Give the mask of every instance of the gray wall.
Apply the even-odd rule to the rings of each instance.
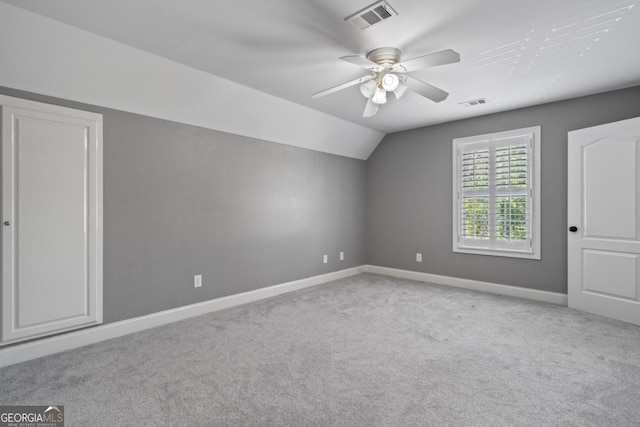
[[[107,323],[359,265],[366,263],[566,293],[566,135],[569,130],[640,116],[640,87],[388,135],[366,162],[102,108],[1,88],[4,94],[103,113],[104,117],[104,318]],[[542,125],[542,261],[535,261],[452,253],[451,244],[451,142],[453,138],[536,125]],[[193,289],[193,274],[203,274],[204,288]],[[423,252],[423,264],[415,263],[415,252]],[[345,251],[346,261],[338,261],[338,251]],[[322,254],[329,254],[329,264],[322,264]]]
[[[103,108],[75,103],[0,87],[0,93],[102,113],[104,117],[104,319],[107,323],[364,264],[365,260],[366,202],[366,163],[361,161]],[[193,274],[203,274],[203,288],[193,289]],[[329,264],[322,264],[322,254],[329,254]],[[338,261],[339,251],[345,251],[345,261]]]
[[[474,118],[387,135],[367,161],[368,217],[367,242],[367,260],[369,264],[566,293],[567,289],[567,243],[567,131],[640,116],[640,87],[628,89]],[[537,125],[541,125],[541,261],[452,253],[452,139]],[[418,252],[423,253],[423,263],[417,263],[414,256]]]

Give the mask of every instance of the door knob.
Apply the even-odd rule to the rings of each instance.
[[[4,223],[2,223],[6,226],[9,226],[10,224],[10,222],[8,221],[4,221]]]
[[[577,232],[578,228],[575,226],[570,226],[569,229],[570,232]]]

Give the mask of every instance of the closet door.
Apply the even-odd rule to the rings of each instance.
[[[0,343],[4,344],[52,334],[102,322],[102,115],[9,97],[0,96],[2,114],[2,334]]]

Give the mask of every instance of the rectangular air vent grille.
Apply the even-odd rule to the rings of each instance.
[[[381,21],[381,18],[373,11],[369,11],[359,16],[361,17],[360,18],[364,20],[369,26]]]
[[[380,16],[380,18],[385,19],[389,18],[392,16],[382,4],[374,9],[374,12]]]
[[[385,1],[379,1],[344,19],[354,24],[359,29],[363,30],[384,20],[398,15],[396,11]]]
[[[460,103],[460,105],[462,105],[466,107],[470,107],[480,105],[487,104],[488,102],[486,98],[480,98],[467,101]]]

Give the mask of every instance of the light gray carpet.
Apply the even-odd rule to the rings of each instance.
[[[366,274],[196,318],[9,367],[0,370],[0,404],[64,404],[68,426],[425,426],[465,425],[486,426],[640,426],[640,327],[547,304]]]

